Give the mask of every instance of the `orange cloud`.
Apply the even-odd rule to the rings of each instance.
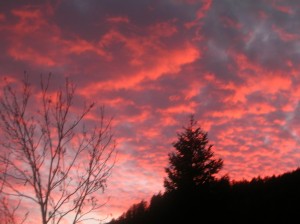
[[[207,12],[208,12],[212,5],[212,0],[205,0],[201,2],[202,4],[202,5],[197,11],[196,15],[196,19],[193,21],[185,23],[185,27],[189,29],[194,27],[198,25],[199,21],[204,18]]]
[[[224,16],[223,18],[222,16],[223,23],[225,27],[227,27],[235,29],[240,29],[242,26],[239,22],[234,20],[229,17]]]
[[[287,32],[281,28],[275,25],[272,26],[272,27],[274,31],[275,32],[276,32],[281,39],[281,40],[286,41],[286,42],[299,40],[300,36],[297,34],[295,34]]]
[[[4,22],[6,18],[4,14],[0,13],[0,22]]]
[[[116,80],[112,80],[104,82],[93,83],[93,85],[81,90],[81,94],[85,95],[88,94],[95,94],[101,90],[109,90],[124,89],[137,88],[140,83],[146,80],[155,80],[165,75],[175,74],[181,71],[181,66],[194,62],[200,56],[199,52],[196,48],[189,44],[185,44],[187,45],[182,49],[168,50],[163,51],[159,54],[155,56],[152,56],[152,60],[154,61],[152,66],[146,69],[142,68],[137,73],[128,75],[123,75],[119,76]]]
[[[27,8],[23,8],[25,9],[16,9],[12,10],[12,14],[20,19],[19,20],[18,23],[12,29],[20,35],[22,35],[29,34],[39,30],[39,29],[43,28],[44,25],[46,25],[46,21],[44,20],[41,12],[37,9]]]
[[[26,61],[32,63],[39,65],[52,66],[57,64],[55,60],[51,57],[49,55],[45,55],[33,48],[24,46],[25,45],[20,44],[16,44],[14,47],[8,50],[9,55],[15,59],[16,60]]]
[[[154,34],[155,36],[160,37],[169,37],[173,35],[178,32],[178,30],[176,26],[169,22],[160,22],[162,23],[157,23],[149,27],[149,32]],[[174,23],[177,20],[173,20]]]
[[[113,23],[118,23],[116,24],[121,23],[129,23],[129,21],[128,17],[121,16],[117,16],[115,17],[111,17],[107,18],[107,21]]]
[[[236,84],[230,83],[226,87],[230,89],[235,90],[235,95],[233,98],[234,101],[239,101],[244,102],[247,95],[256,91],[262,91],[266,93],[274,94],[280,90],[289,90],[292,83],[290,77],[285,75],[285,72],[279,71],[271,71],[253,63],[249,61],[245,55],[238,55],[235,57],[237,63],[239,67],[238,75],[245,78],[246,84],[242,86],[237,86]],[[254,75],[251,75],[247,72],[251,70]]]
[[[272,5],[275,9],[283,13],[289,14],[293,14],[293,9],[291,7],[283,5],[275,4],[277,3],[273,2]]]
[[[194,102],[191,102],[189,103],[177,105],[172,107],[172,106],[165,109],[158,109],[158,112],[162,113],[164,115],[169,114],[167,115],[174,114],[181,114],[185,113],[190,114],[194,114],[195,112],[195,107],[198,105]]]

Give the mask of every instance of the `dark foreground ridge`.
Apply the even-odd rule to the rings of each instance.
[[[192,115],[188,126],[183,128],[182,132],[178,134],[178,140],[173,143],[174,152],[169,154],[169,164],[166,170],[167,176],[164,181],[165,193],[163,194],[154,195],[150,201],[149,205],[144,201],[134,205],[120,217],[116,220],[112,220],[109,224],[145,224],[194,223],[295,223],[294,220],[298,220],[298,216],[300,209],[300,168],[292,172],[275,177],[255,178],[250,181],[230,182],[228,176],[217,178],[216,174],[223,168],[223,160],[214,156],[213,145],[209,144],[208,135],[197,123]]]
[[[243,181],[230,183],[225,177],[204,189],[193,191],[177,191],[161,194],[154,195],[150,201],[149,205],[144,201],[134,205],[120,217],[116,220],[112,220],[109,224],[155,224],[178,223],[275,223],[293,223],[299,219],[300,203],[300,169],[297,170],[283,174],[284,175],[262,178],[255,178],[250,181]]]

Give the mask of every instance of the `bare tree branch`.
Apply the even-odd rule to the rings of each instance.
[[[18,92],[9,85],[4,86],[2,97],[0,97],[0,128],[5,139],[1,144],[0,165],[0,172],[1,189],[0,193],[3,197],[2,205],[3,214],[9,214],[13,217],[20,205],[10,210],[6,197],[19,199],[20,204],[22,198],[29,199],[39,206],[42,223],[59,223],[67,217],[73,219],[72,223],[78,223],[84,220],[99,220],[88,215],[99,209],[102,205],[94,195],[97,191],[103,192],[115,162],[115,145],[111,130],[111,119],[106,120],[104,116],[104,108],[101,109],[97,125],[87,130],[84,121],[94,107],[94,102],[84,107],[80,114],[75,114],[73,106],[76,87],[67,78],[64,88],[54,92],[50,92],[51,74],[45,79],[41,76],[41,91],[38,97],[34,98],[34,105],[31,100],[32,94],[32,89],[29,82],[28,75],[25,74],[22,86],[22,93]]]

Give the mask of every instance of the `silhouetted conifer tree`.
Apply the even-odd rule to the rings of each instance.
[[[169,154],[169,165],[166,169],[168,176],[165,180],[164,183],[167,192],[178,190],[193,190],[210,183],[214,181],[215,179],[214,175],[218,173],[222,167],[223,163],[222,159],[215,159],[212,150],[212,146],[209,142],[207,135],[197,124],[192,115],[188,127],[184,127],[184,131],[178,134],[178,140],[173,145],[176,151]]]

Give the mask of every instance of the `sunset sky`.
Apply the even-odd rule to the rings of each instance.
[[[112,115],[114,135],[117,142],[118,158],[109,182],[106,195],[111,197],[108,205],[100,211],[101,216],[117,217],[128,209],[131,204],[150,197],[155,193],[164,192],[163,183],[168,153],[173,150],[172,143],[176,138],[176,134],[188,121],[190,115],[194,114],[196,119],[205,131],[214,147],[215,154],[224,160],[224,173],[228,174],[232,180],[251,179],[252,177],[278,174],[296,169],[300,163],[300,1],[290,0],[281,1],[277,0],[132,0],[53,0],[45,1],[31,0],[23,1],[11,0],[0,2],[0,74],[2,81],[5,76],[13,83],[22,79],[24,71],[27,71],[34,86],[38,87],[41,74],[53,73],[53,84],[58,87],[63,83],[65,77],[69,77],[77,86],[77,94],[83,99],[96,102],[98,106],[105,105],[107,117]],[[82,107],[82,102],[76,102],[75,107]]]

